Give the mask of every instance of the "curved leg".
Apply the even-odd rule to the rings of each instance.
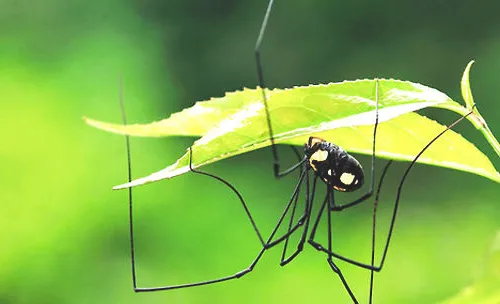
[[[268,4],[264,18],[259,31],[254,50],[255,57],[258,76],[259,85],[262,93],[262,97],[266,115],[266,122],[267,124],[273,157],[273,170],[275,178],[279,179],[280,178],[287,175],[295,170],[300,167],[301,163],[306,160],[304,159],[299,163],[290,167],[282,172],[280,172],[280,163],[276,145],[275,143],[273,130],[272,127],[265,88],[262,65],[261,60],[261,48],[262,42],[265,32],[271,11],[273,6],[274,0],[270,0]],[[295,149],[292,145],[291,147]]]
[[[375,256],[376,234],[376,218],[380,194],[385,176],[389,168],[392,163],[391,159],[385,166],[380,179],[377,190],[373,206],[372,221],[372,238],[371,261],[371,266],[374,267],[375,261]],[[370,269],[370,276],[369,299],[369,304],[371,304],[373,299],[374,277],[374,269]]]
[[[314,240],[315,234],[312,232],[310,237],[309,242],[313,247],[320,251],[324,252],[328,255],[363,268],[369,269],[373,271],[378,271],[375,266],[371,265],[364,264],[343,256],[334,252],[330,249],[325,248],[324,246]],[[376,212],[378,204],[378,200],[382,185],[385,178],[387,172],[389,168],[393,161],[389,161],[385,166],[382,173],[377,189],[376,196],[374,204],[373,219],[372,226],[372,257],[374,257],[375,237],[375,223]],[[331,196],[331,200],[329,200],[329,205],[334,204],[334,195],[332,190]],[[320,221],[321,213],[320,213],[316,221],[315,226],[316,227]],[[336,211],[331,209],[327,211],[329,217],[331,212]],[[324,208],[323,206],[319,212],[323,212]],[[371,282],[371,289],[373,283]],[[315,228],[313,231],[315,232]]]
[[[306,171],[302,171],[291,197],[282,214],[280,218],[276,227],[276,231],[280,227],[290,208],[293,204],[292,212],[294,212],[298,200],[298,196],[300,192],[300,188],[304,179],[308,180],[308,170],[304,170]],[[304,213],[299,220],[294,226],[290,227],[286,233],[280,237],[274,240],[270,239],[268,241],[265,245],[266,249],[274,246],[289,238],[299,227],[303,225],[305,218],[306,220],[307,213]]]
[[[372,265],[360,262],[343,256],[325,248],[319,243],[315,242],[313,238],[310,238],[309,241],[314,248],[327,254],[351,264],[355,265],[359,267],[379,272],[382,269],[386,259],[391,239],[399,206],[403,186],[409,173],[416,162],[421,155],[437,140],[447,131],[473,113],[472,111],[456,120],[437,135],[428,143],[424,147],[415,157],[404,172],[397,189],[396,197],[388,233],[381,259],[377,266]],[[379,188],[383,185],[380,181]],[[390,166],[390,163],[385,166]]]
[[[373,132],[372,152],[371,161],[371,178],[369,190],[359,198],[349,203],[334,206],[329,209],[336,211],[340,211],[347,208],[352,207],[359,204],[372,196],[374,188],[375,178],[375,165],[376,143],[376,138],[378,126],[379,116],[378,112],[379,108],[379,83],[377,78],[375,84],[375,104],[376,102],[375,111],[375,120]]]
[[[331,204],[330,199],[330,195],[333,195],[333,190],[328,187],[327,188],[326,195],[322,205],[321,206],[315,221],[312,228],[310,236],[308,241],[314,246],[315,241],[313,241],[320,221],[323,213],[327,205]]]
[[[133,201],[132,188],[128,188],[129,208],[129,230],[130,244],[131,266],[133,288],[135,292],[147,292],[187,288],[197,286],[213,284],[234,279],[239,278],[252,271],[255,266],[262,256],[266,249],[266,245],[275,233],[278,227],[277,227],[267,242],[264,242],[258,229],[240,193],[227,181],[217,176],[196,170],[192,169],[192,149],[189,147],[190,156],[189,167],[195,173],[205,175],[213,178],[223,183],[231,189],[238,197],[249,218],[256,233],[263,246],[257,256],[250,265],[250,266],[232,275],[216,279],[198,282],[184,284],[164,286],[154,287],[137,287],[135,260],[134,233],[133,224]],[[128,176],[129,183],[132,179],[131,164],[131,153],[129,136],[125,136],[126,142]],[[120,81],[120,97],[119,99],[123,123],[127,124],[126,116],[122,96],[121,79]]]
[[[262,237],[240,193],[229,183],[223,179],[214,175],[197,170],[193,170],[192,165],[192,150],[190,147],[190,168],[192,172],[212,177],[223,183],[231,189],[239,198],[244,208],[259,239],[264,246],[249,267],[233,275],[217,279],[200,282],[177,285],[159,287],[145,288],[137,288],[136,279],[134,241],[133,228],[132,188],[129,188],[129,226],[131,254],[132,274],[134,292],[141,292],[176,289],[192,287],[196,286],[212,284],[239,278],[253,270],[254,267],[266,249],[268,244],[276,232],[286,212],[286,210],[267,242],[264,242]],[[275,162],[274,166],[275,176],[279,177],[294,171],[295,169],[300,168],[305,159],[281,174],[279,171],[278,159],[269,117],[266,98],[264,89],[262,91],[266,110],[266,114],[272,146],[273,154]],[[263,82],[262,71],[260,63],[260,45],[273,3],[273,0],[270,0],[261,28],[257,42],[255,54],[257,59],[257,65],[261,87],[263,87]],[[131,179],[131,155],[130,150],[129,137],[126,136],[128,170],[129,182]],[[126,117],[121,94],[122,90],[120,81],[120,104],[122,112],[123,121],[126,125]]]
[[[221,182],[231,189],[238,197],[256,233],[262,245],[266,244],[265,243],[261,235],[260,231],[259,231],[251,214],[242,196],[232,184],[222,178],[212,174],[206,172],[200,171],[196,169],[196,171],[192,166],[192,147],[188,147],[190,159],[189,157],[189,167],[190,171],[194,173],[211,177]]]
[[[300,154],[298,150],[295,146],[289,145],[289,146],[297,157],[298,158],[298,162],[287,169],[281,172],[278,172],[277,176],[275,173],[275,178],[279,179],[280,178],[285,176],[293,172],[297,169],[302,167],[307,158],[304,156],[303,158]],[[278,162],[279,164],[279,160],[277,160]]]
[[[295,198],[294,205],[293,204],[292,212],[290,216],[290,220],[288,226],[288,231],[287,233],[291,235],[291,233],[295,217],[295,213],[298,199],[299,195],[298,194]],[[281,262],[285,260],[286,258],[286,253],[288,246],[289,240],[289,236],[285,241],[282,252],[281,261]],[[299,223],[304,220],[302,218],[297,222]]]
[[[313,225],[310,236],[308,241],[311,245],[317,249],[319,247],[323,248],[323,246],[318,243],[314,241],[314,239],[318,225],[325,210],[327,210],[327,221],[328,243],[328,248],[325,250],[328,254],[327,261],[331,269],[337,274],[341,281],[345,289],[351,298],[354,304],[358,302],[352,290],[349,286],[347,282],[340,269],[338,268],[333,260],[334,255],[328,253],[332,252],[332,236],[331,213],[334,212],[325,207],[330,206],[334,204],[334,192],[332,188],[327,187],[326,196],[324,201],[319,210],[318,215]]]
[[[332,255],[328,255],[327,262],[328,260],[329,265],[333,271],[337,274],[341,281],[343,285],[345,290],[347,291],[353,302],[357,304],[358,302],[352,290],[349,286],[346,280],[341,271],[336,265],[333,260]],[[327,212],[328,238],[328,250],[332,252],[332,233],[331,216],[331,212]],[[328,192],[331,195],[327,195],[328,200],[330,201],[329,203],[333,204],[333,192],[330,188]]]
[[[135,286],[135,269],[133,275],[134,287],[134,291],[139,292],[144,292],[166,290],[186,288],[205,285],[213,284],[239,278],[242,277],[253,270],[265,251],[273,246],[278,244],[286,238],[282,237],[277,241],[272,242],[272,240],[275,236],[287,213],[294,200],[294,196],[296,196],[302,182],[307,173],[307,170],[302,172],[295,190],[293,195],[289,202],[285,208],[277,224],[269,237],[260,251],[256,257],[248,267],[232,275],[226,276],[221,278],[199,282],[175,285],[156,287],[140,288]],[[131,244],[133,244],[133,232],[131,229]],[[293,231],[288,234],[289,237],[293,232]],[[136,265],[133,265],[134,270]],[[133,249],[132,251],[132,257],[133,255]]]
[[[293,195],[292,196],[277,224],[269,237],[256,257],[248,267],[232,275],[226,276],[221,278],[199,282],[175,285],[143,288],[136,286],[135,262],[133,262],[133,273],[134,291],[139,292],[145,292],[167,290],[178,289],[213,284],[239,278],[252,271],[266,250],[286,239],[285,237],[280,237],[277,241],[271,242],[283,221],[288,211],[294,200],[294,198],[297,194],[303,179],[307,172],[308,171],[303,171],[300,178]],[[194,171],[193,172],[202,174],[213,177],[227,185],[227,182],[220,178],[204,172]],[[135,261],[133,247],[133,231],[131,228],[130,240],[131,238],[131,246],[132,260]],[[130,213],[132,210],[132,202],[130,199]],[[287,237],[293,233],[293,230],[286,236]],[[131,196],[131,188],[129,188],[130,194]],[[130,223],[132,226],[132,221]]]
[[[397,190],[396,199],[394,207],[388,234],[386,242],[380,263],[377,267],[370,267],[376,271],[380,271],[384,264],[387,254],[394,227],[398,209],[403,186],[407,176],[418,159],[427,149],[447,131],[449,130],[466,118],[468,116],[474,112],[472,108],[471,111],[465,115],[456,120],[449,125],[429,142],[425,146],[416,156],[407,168],[404,173],[400,182]]]
[[[316,190],[316,186],[318,177],[316,175],[314,178],[312,190],[310,193],[309,180],[308,175],[306,178],[306,195],[305,217],[305,222],[303,231],[300,239],[296,249],[288,258],[285,258],[286,251],[286,247],[284,248],[280,264],[282,266],[284,266],[293,260],[303,250],[303,246],[307,237],[310,220],[314,198]],[[288,237],[285,244],[285,246],[288,242]]]

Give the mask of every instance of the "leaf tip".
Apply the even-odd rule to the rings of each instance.
[[[185,166],[179,166],[179,159],[176,163],[161,170],[144,177],[139,178],[126,183],[115,186],[111,189],[115,190],[119,190],[123,189],[130,188],[146,184],[158,181],[165,179],[169,179],[178,175],[184,174],[190,171],[189,167]],[[183,159],[187,154],[180,158]]]
[[[86,124],[91,125],[94,120],[88,117],[84,116],[82,116],[82,119]]]
[[[85,123],[90,126],[94,127],[99,128],[99,122],[91,118],[84,116],[82,118],[84,122]]]
[[[475,104],[474,101],[471,90],[470,85],[470,78],[469,76],[471,67],[475,61],[471,60],[467,65],[464,71],[461,81],[461,93],[466,105],[468,109],[473,109]]]
[[[111,189],[116,190],[120,190],[128,188],[130,188],[148,183],[154,181],[151,177],[152,176],[148,176],[146,177],[140,178],[126,183],[115,186]]]

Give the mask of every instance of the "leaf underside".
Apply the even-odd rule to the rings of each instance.
[[[302,146],[310,136],[317,136],[332,142],[348,151],[363,154],[371,154],[377,97],[378,101],[379,125],[376,142],[377,157],[406,161],[412,161],[426,144],[446,127],[413,111],[428,107],[438,107],[464,114],[464,108],[439,91],[422,85],[405,81],[380,79],[376,80],[360,80],[283,89],[265,90],[276,143],[298,145]],[[155,137],[172,136],[201,136],[193,145],[193,167],[198,167],[270,145],[269,137],[261,90],[257,88],[228,93],[223,97],[197,103],[192,107],[175,114],[161,121],[140,125],[126,125],[112,124],[86,119],[87,123],[95,127],[115,133],[137,136]],[[485,155],[472,144],[451,129],[438,139],[416,162],[423,163],[470,172],[500,182],[500,175]],[[134,186],[175,176],[188,172],[189,154],[185,154],[173,164],[160,171],[115,188]]]

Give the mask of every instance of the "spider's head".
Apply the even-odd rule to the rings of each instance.
[[[312,155],[319,150],[324,150],[324,145],[329,143],[328,142],[321,138],[317,137],[313,137],[311,136],[308,141],[305,145],[305,150],[304,148],[305,153],[308,158],[311,158]]]

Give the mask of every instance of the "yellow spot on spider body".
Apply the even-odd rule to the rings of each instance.
[[[338,191],[344,192],[347,190],[345,189],[334,185],[333,188]]]
[[[351,185],[353,182],[355,177],[356,176],[350,173],[344,173],[340,176],[340,180],[343,184],[347,185]]]
[[[316,171],[317,169],[314,164],[313,161],[321,162],[325,161],[328,157],[328,152],[323,150],[318,150],[312,154],[309,160],[311,167]]]

